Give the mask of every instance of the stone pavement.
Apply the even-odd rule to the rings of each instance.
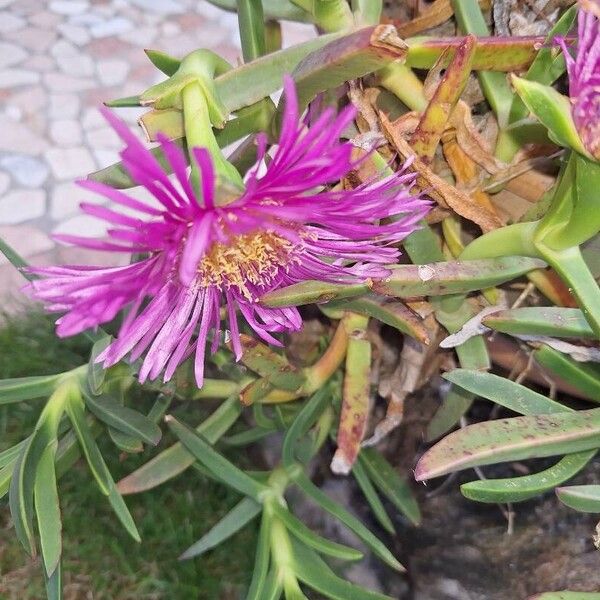
[[[103,100],[135,94],[163,79],[143,53],[143,48],[156,48],[179,57],[198,47],[206,47],[220,54],[234,64],[240,60],[239,39],[235,15],[221,10],[202,0],[0,0],[0,235],[33,264],[70,263],[114,263],[114,256],[57,246],[51,239],[51,233],[75,233],[81,235],[103,235],[102,222],[78,213],[81,200],[99,202],[103,200],[75,186],[72,181],[118,160],[119,141],[99,114],[97,108]],[[23,282],[21,275],[0,254],[0,311],[12,311],[23,301],[18,291]],[[305,26],[285,24],[284,38],[289,45],[310,35]],[[118,114],[133,125],[140,113],[138,109],[119,109]]]

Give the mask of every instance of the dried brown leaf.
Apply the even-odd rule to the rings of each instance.
[[[466,194],[447,182],[437,175],[421,160],[417,157],[408,143],[396,129],[393,123],[389,121],[385,114],[380,113],[379,117],[382,125],[382,129],[391,144],[405,160],[412,157],[411,169],[418,173],[421,188],[427,189],[428,194],[444,208],[448,207],[461,216],[479,225],[483,232],[490,231],[501,226],[501,222],[495,214],[479,205]]]

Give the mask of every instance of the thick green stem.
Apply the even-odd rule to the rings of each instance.
[[[181,94],[184,117],[184,126],[186,137],[186,143],[190,156],[192,184],[199,198],[201,197],[200,173],[197,165],[193,157],[192,149],[196,147],[203,147],[208,150],[212,158],[216,174],[224,178],[239,187],[243,186],[241,177],[233,165],[226,160],[222,154],[213,132],[208,105],[203,89],[199,82],[194,81],[184,87]]]
[[[423,90],[423,84],[410,68],[404,64],[398,63],[392,63],[378,71],[377,76],[380,85],[392,93],[410,109],[415,111],[422,112],[427,108],[428,101],[425,97]]]

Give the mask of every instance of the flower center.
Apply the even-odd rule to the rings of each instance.
[[[252,233],[233,236],[228,243],[215,242],[211,245],[199,264],[200,281],[203,286],[216,286],[222,288],[236,287],[249,300],[254,300],[256,295],[251,288],[269,285],[278,274],[281,268],[287,269],[293,261],[299,260],[296,255],[301,248],[287,239],[273,232],[263,231],[258,231]]]

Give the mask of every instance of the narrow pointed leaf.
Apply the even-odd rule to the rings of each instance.
[[[17,537],[30,555],[35,555],[35,546],[33,528],[33,503],[35,475],[38,464],[46,447],[51,442],[50,433],[48,427],[43,427],[32,434],[23,448],[14,466],[9,489],[9,503],[11,515],[13,520]]]
[[[263,600],[263,591],[267,583],[267,575],[269,567],[270,549],[271,517],[265,512],[263,512],[256,548],[255,559],[252,578],[248,592],[246,596],[246,600]]]
[[[214,450],[212,446],[194,430],[169,415],[165,418],[169,427],[190,453],[224,483],[242,493],[258,501],[265,487],[259,484],[220,454]]]
[[[84,389],[83,393],[87,407],[96,417],[108,425],[126,434],[139,438],[152,445],[157,445],[160,440],[162,434],[160,428],[143,414],[122,405],[112,397],[106,394],[95,396]]]
[[[383,495],[415,525],[419,524],[421,520],[420,510],[417,502],[408,484],[381,454],[372,448],[363,448],[359,456],[359,460],[363,465],[371,480],[377,487]]]
[[[517,92],[527,107],[549,131],[550,135],[558,144],[573,149],[582,154],[587,156],[587,152],[580,138],[573,120],[569,98],[561,94],[553,88],[536,82],[527,80],[513,75],[511,81]]]
[[[56,473],[54,461],[58,442],[56,438],[43,452],[37,465],[34,488],[35,505],[40,541],[40,547],[45,570],[48,577],[57,569],[62,551],[62,523],[57,485]]]
[[[327,404],[330,400],[330,392],[326,387],[322,387],[306,402],[285,435],[282,447],[281,456],[282,464],[287,468],[293,466],[297,461],[296,450],[300,440],[304,438],[309,429],[314,425],[319,417],[325,409]]]
[[[160,453],[134,472],[122,479],[117,486],[118,490],[124,494],[138,493],[150,489],[159,485],[183,472],[194,463],[195,457],[179,442]],[[232,426],[241,413],[241,406],[236,394],[226,400],[214,413],[196,428],[197,432],[203,435],[206,440],[213,444]]]
[[[146,49],[145,52],[152,64],[167,76],[173,76],[180,66],[180,60],[159,50]]]
[[[597,449],[566,455],[559,462],[545,470],[532,474],[510,478],[478,480],[462,484],[460,488],[462,494],[471,500],[488,503],[500,503],[525,501],[555,488],[573,477],[585,467],[596,454]]]
[[[338,577],[320,557],[312,550],[301,543],[292,540],[294,555],[294,564],[296,576],[308,586],[323,595],[334,600],[392,600],[390,597],[358,586]]]
[[[0,380],[0,405],[32,399],[41,398],[50,395],[55,388],[61,375],[38,376]]]
[[[471,467],[510,461],[572,453],[594,449],[600,447],[600,409],[551,414],[542,414],[489,421],[468,426],[447,436],[424,454],[417,464],[415,471],[415,478],[420,481]]]
[[[338,559],[351,561],[360,560],[364,556],[362,552],[353,548],[333,542],[322,537],[315,533],[296,517],[286,508],[274,503],[272,508],[275,516],[281,520],[289,531],[299,540],[305,544],[318,552]]]
[[[322,508],[340,521],[356,534],[381,560],[397,571],[404,571],[404,568],[391,553],[388,549],[362,522],[331,499],[308,479],[304,474],[300,474],[295,480],[296,485],[310,498]]]
[[[566,355],[546,345],[542,345],[541,347],[534,351],[533,355],[536,361],[543,367],[584,394],[588,398],[596,403],[600,402],[600,366],[596,364],[577,362]]]
[[[144,448],[142,440],[111,427],[108,427],[108,433],[113,443],[121,450],[127,453],[134,454],[142,452]]]
[[[137,528],[129,510],[124,500],[118,491],[111,477],[111,482],[112,484],[109,492],[108,499],[114,512],[121,522],[125,529],[134,540],[139,543],[141,542],[141,538]]]
[[[510,334],[537,335],[555,337],[592,338],[596,337],[580,309],[557,307],[525,307],[521,308],[503,310],[489,315],[482,319],[482,323],[486,326],[497,331]]]
[[[228,539],[240,530],[259,514],[262,509],[261,505],[250,498],[244,498],[234,507],[215,525],[201,538],[187,549],[179,558],[181,560],[187,560],[201,555]]]
[[[24,446],[29,440],[25,439],[11,447],[1,452],[0,453],[0,469],[2,469],[7,465],[15,462],[18,456],[21,452]]]
[[[552,414],[560,413],[571,410],[569,408],[519,384],[502,377],[493,374],[465,369],[456,369],[443,375],[445,379],[477,395],[488,399],[520,414],[525,415]]]
[[[556,491],[558,498],[566,505],[581,512],[585,512],[600,513],[600,485],[582,485],[578,486],[571,486],[559,488]]]
[[[62,574],[62,567],[60,561],[56,568],[54,571],[49,577],[45,577],[45,584],[46,594],[47,600],[63,600],[62,581],[63,581]]]
[[[437,439],[450,430],[458,423],[463,415],[468,411],[474,400],[474,394],[453,384],[447,394],[443,397],[442,402],[427,426],[425,438],[428,442]]]
[[[97,357],[104,351],[111,341],[111,336],[104,334],[99,340],[94,343],[92,349],[88,366],[87,376],[89,388],[93,395],[97,395],[100,393],[105,377],[106,371],[102,364],[97,362]]]
[[[86,419],[82,401],[77,397],[71,397],[66,406],[67,413],[70,419],[80,445],[89,467],[102,493],[107,496],[109,496],[112,480]]]
[[[356,481],[367,501],[374,516],[381,526],[389,533],[393,535],[396,533],[394,526],[381,500],[362,463],[360,461],[355,463],[352,469],[352,473]]]

